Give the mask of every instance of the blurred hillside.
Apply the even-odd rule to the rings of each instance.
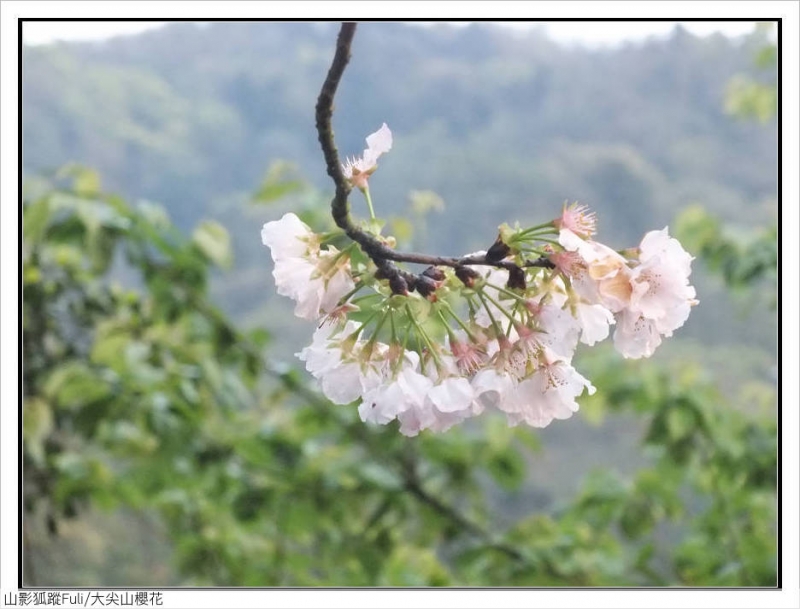
[[[751,70],[756,38],[734,41],[719,35],[700,39],[678,28],[669,39],[603,51],[561,48],[537,32],[512,32],[486,23],[458,29],[442,24],[429,29],[403,24],[369,23],[360,28],[334,117],[341,154],[360,153],[364,137],[385,121],[395,132],[395,147],[372,182],[379,215],[405,214],[411,190],[433,190],[447,202],[444,212],[429,216],[425,230],[417,230],[417,246],[453,255],[486,247],[500,222],[538,222],[554,216],[564,200],[580,200],[599,212],[601,239],[619,248],[636,244],[644,231],[669,224],[684,206],[697,202],[735,224],[774,222],[764,201],[774,200],[776,191],[776,130],[726,116],[723,106],[726,84],[735,74]],[[236,272],[216,287],[224,308],[253,324],[263,322],[270,284],[267,257],[254,229],[279,212],[245,205],[274,159],[295,163],[304,177],[329,190],[313,124],[314,101],[328,65],[337,26],[333,23],[181,23],[134,37],[84,44],[62,44],[24,49],[24,167],[27,174],[73,160],[99,169],[107,189],[163,203],[178,226],[186,228],[207,215],[219,217],[235,236]],[[743,341],[772,351],[775,328],[753,306],[730,303],[717,283],[698,280],[700,301],[716,300],[716,309],[700,306],[682,334],[715,344]],[[752,323],[738,324],[747,314]]]

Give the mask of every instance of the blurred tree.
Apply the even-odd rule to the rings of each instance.
[[[739,74],[732,78],[728,84],[725,105],[726,112],[735,117],[742,119],[756,119],[763,123],[767,123],[776,116],[778,100],[777,86],[775,82],[775,75],[777,68],[777,44],[769,39],[775,28],[773,23],[762,23],[757,26],[753,36],[757,40],[759,45],[756,51],[754,63],[760,73],[757,77]]]
[[[721,274],[727,285],[741,292],[748,287],[767,287],[766,297],[773,308],[777,305],[778,253],[777,206],[774,200],[760,207],[759,211],[769,213],[768,223],[760,227],[741,227],[728,223],[697,205],[688,208],[678,217],[678,233],[691,249],[698,253],[711,269]],[[737,119],[744,120],[756,119],[764,124],[775,121],[777,110],[777,44],[769,38],[775,27],[770,22],[757,25],[753,37],[757,42],[754,64],[759,69],[761,81],[755,80],[753,76],[737,75],[729,81],[725,100],[726,111]],[[750,297],[761,298],[758,290],[745,290]]]
[[[376,429],[362,424],[353,408],[333,407],[305,384],[303,375],[268,358],[269,329],[243,332],[207,299],[209,268],[230,265],[230,241],[222,225],[202,221],[188,238],[174,227],[163,210],[151,204],[132,207],[121,198],[103,193],[96,172],[71,165],[50,178],[28,182],[24,196],[23,422],[25,527],[42,517],[55,536],[63,519],[83,514],[86,507],[156,509],[175,548],[175,564],[189,584],[250,586],[639,585],[775,585],[775,426],[769,412],[732,410],[693,366],[661,371],[654,363],[625,364],[601,352],[586,363],[600,391],[583,408],[598,421],[610,410],[640,419],[646,430],[642,442],[652,461],[628,479],[611,472],[594,472],[574,499],[551,513],[526,513],[509,527],[488,505],[490,495],[515,494],[523,486],[540,441],[531,429],[509,429],[499,417],[441,435],[401,436],[393,427]],[[259,196],[305,189],[285,167],[272,172]],[[49,546],[31,539],[26,552],[33,565]],[[115,277],[122,259],[133,273],[126,287]]]
[[[441,442],[412,442],[391,430],[374,431],[364,427],[353,410],[336,409],[304,386],[296,372],[265,363],[262,347],[269,340],[266,332],[241,333],[206,299],[208,265],[230,263],[228,233],[215,222],[202,222],[188,240],[174,229],[164,211],[150,204],[133,209],[118,197],[101,194],[96,173],[73,165],[56,174],[54,182],[29,183],[25,207],[24,330],[25,507],[28,518],[44,517],[54,535],[62,518],[76,516],[85,506],[155,508],[162,513],[175,546],[177,566],[195,583],[223,585],[291,585],[444,584],[453,580],[430,549],[443,541],[515,555],[516,551],[499,541],[480,516],[479,471],[467,463],[478,450],[487,458],[483,466],[511,487],[519,483],[520,446],[511,430],[499,430],[491,445],[481,435],[455,436]],[[121,257],[137,272],[142,291],[122,287],[113,281],[113,262]],[[470,508],[463,514],[441,498],[466,500]]]

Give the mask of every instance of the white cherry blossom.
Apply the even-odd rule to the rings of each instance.
[[[514,391],[517,383],[515,379],[510,375],[492,368],[485,368],[477,373],[473,378],[471,382],[474,394],[474,398],[481,409],[499,408],[501,403]]]
[[[559,242],[567,252],[576,252],[582,261],[582,263],[569,256],[556,256],[554,263],[559,268],[569,269],[572,287],[583,298],[592,304],[601,304],[612,312],[620,311],[627,306],[631,296],[630,271],[627,261],[622,255],[603,244],[595,241],[582,239],[567,229],[559,232]]]
[[[596,230],[596,214],[590,211],[589,207],[584,205],[580,205],[576,202],[571,205],[564,205],[561,216],[553,222],[554,226],[561,231],[568,231],[572,234],[580,238],[587,238],[592,236]]]
[[[424,400],[415,402],[411,407],[399,413],[398,418],[400,422],[400,432],[408,436],[415,436],[421,431],[426,429],[436,432],[442,432],[481,412],[474,408],[474,393],[469,381],[461,377],[449,377],[433,385],[426,389]]]
[[[317,254],[319,247],[319,236],[312,232],[310,228],[293,213],[288,212],[280,220],[269,222],[263,225],[261,232],[262,243],[270,248],[271,255],[274,261],[296,258],[307,258]]]
[[[639,265],[634,268],[631,274],[632,293],[629,307],[648,319],[663,320],[662,326],[673,330],[682,325],[688,315],[688,308],[694,302],[695,290],[688,282],[692,257],[682,248],[678,241],[668,236],[667,227],[661,231],[650,231],[643,239],[640,246]],[[681,308],[681,314],[676,315],[672,312]]]
[[[344,324],[324,323],[319,326],[312,336],[312,343],[294,355],[306,363],[306,369],[316,378],[321,378],[342,364],[342,344],[347,337],[351,335],[358,329],[358,325],[353,321],[349,320]]]
[[[342,170],[345,177],[353,186],[362,190],[366,189],[369,176],[377,169],[377,161],[380,156],[392,148],[392,134],[385,122],[380,129],[370,135],[366,138],[367,146],[361,157],[349,159],[342,165]]]
[[[613,343],[625,358],[648,357],[687,320],[692,306],[697,304],[695,288],[689,282],[692,258],[666,229],[647,232],[637,248],[618,251],[594,240],[595,215],[577,204],[564,209],[552,224],[558,231],[558,243],[544,248],[552,268],[525,268],[526,282],[518,281],[511,294],[507,288],[509,271],[489,265],[474,265],[467,276],[456,274],[461,284],[443,272],[438,286],[449,299],[430,303],[424,321],[409,319],[383,285],[373,295],[385,299],[368,302],[358,324],[347,316],[360,308],[343,298],[355,288],[349,254],[322,245],[322,240],[292,212],[262,226],[262,242],[270,248],[278,293],[296,300],[295,315],[320,322],[310,345],[297,354],[330,401],[341,405],[358,402],[358,413],[363,422],[382,426],[397,421],[400,433],[413,437],[424,431],[443,432],[491,408],[502,412],[510,425],[548,426],[553,420],[570,418],[578,409],[577,397],[596,388],[570,364],[579,343],[591,346],[607,338],[615,324]],[[392,148],[392,134],[385,124],[367,138],[367,148],[361,157],[349,160],[342,168],[351,184],[366,191],[368,178],[376,170],[378,158]],[[450,306],[462,289],[462,307]],[[460,310],[466,319],[453,320]]]
[[[365,347],[368,341],[352,339],[352,336],[359,326],[351,320],[345,324],[324,324],[318,328],[313,337],[312,344],[296,354],[299,359],[306,362],[306,368],[319,382],[324,395],[335,404],[348,404],[358,399],[366,392],[378,387],[384,381],[387,374],[387,355],[390,350],[389,346],[378,342],[372,344],[368,353]],[[416,354],[408,353],[409,360],[413,361]]]
[[[554,303],[536,304],[534,317],[538,327],[531,333],[523,328],[518,327],[517,332],[520,336],[520,342],[531,343],[535,346],[546,347],[565,359],[570,360],[575,352],[581,331],[581,327],[577,320],[567,311]]]
[[[529,377],[518,384],[513,392],[497,407],[506,412],[509,425],[516,425],[523,422],[534,427],[545,427],[555,419],[565,419],[571,417],[579,408],[575,398],[582,394],[585,388],[590,395],[596,391],[593,385],[568,363],[553,358],[550,363],[544,364]]]
[[[421,410],[427,393],[433,385],[432,381],[425,375],[415,370],[413,365],[409,363],[401,368],[391,379],[364,393],[362,401],[358,409],[362,421],[385,425],[407,411],[413,409]]]
[[[275,266],[273,273],[278,294],[291,298],[296,301],[295,315],[303,319],[314,321],[337,308],[340,301],[355,285],[350,270],[350,256],[331,247],[320,251],[320,239],[295,214],[287,213],[280,220],[266,223],[261,232],[263,243],[269,247]]]
[[[639,262],[630,272],[631,295],[626,309],[618,313],[617,326],[614,338],[615,347],[627,358],[650,357],[662,341],[662,336],[672,336],[673,332],[684,324],[688,317],[692,306],[697,304],[695,288],[689,284],[692,257],[684,250],[678,241],[668,236],[668,228],[658,231],[650,231],[644,237],[639,247]]]
[[[659,332],[655,321],[646,319],[636,312],[630,310],[626,310],[618,314],[616,328],[614,334],[614,347],[625,357],[634,359],[651,356],[662,341],[662,337]]]
[[[579,302],[574,305],[575,317],[581,329],[581,335],[580,342],[587,345],[591,346],[607,338],[610,332],[610,326],[615,323],[614,315],[604,306],[597,304],[591,304],[584,302]]]
[[[605,306],[590,303],[574,291],[569,295],[561,291],[551,291],[550,293],[553,303],[570,312],[575,320],[580,331],[580,342],[592,346],[608,337],[611,325],[615,323],[614,315]]]

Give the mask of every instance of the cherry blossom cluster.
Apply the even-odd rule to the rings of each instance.
[[[296,301],[295,315],[318,323],[310,345],[297,354],[329,400],[337,404],[357,403],[361,420],[379,425],[398,420],[400,432],[411,437],[423,430],[442,431],[491,409],[503,414],[510,425],[548,426],[554,419],[567,419],[578,410],[577,398],[596,389],[571,363],[579,343],[591,346],[612,335],[615,348],[626,358],[650,357],[663,340],[684,324],[697,300],[689,279],[692,258],[666,229],[648,232],[637,247],[617,251],[593,239],[597,220],[587,207],[565,204],[558,218],[533,227],[501,226],[498,239],[489,251],[470,254],[450,264],[428,266],[413,283],[415,290],[388,280],[373,258],[353,255],[354,244],[340,252],[291,213],[262,227],[262,242],[271,249],[277,292]],[[349,183],[363,192],[374,220],[367,178],[376,170],[378,157],[392,148],[391,132],[385,124],[367,139],[368,147],[360,158],[348,160],[341,169]],[[393,239],[375,234],[385,244]]]

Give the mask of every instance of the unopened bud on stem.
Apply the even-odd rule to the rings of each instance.
[[[394,274],[390,279],[389,284],[393,294],[408,295],[408,285],[405,279],[398,274]]]
[[[488,262],[499,262],[508,256],[511,251],[510,247],[502,241],[502,236],[499,234],[496,240],[486,253],[485,257]]]
[[[436,300],[435,291],[437,287],[437,282],[424,274],[417,277],[414,287],[419,294],[428,299],[434,301]]]
[[[423,271],[422,275],[431,279],[436,282],[444,281],[445,277],[445,273],[439,268],[434,266],[430,266],[424,271]]]
[[[455,273],[458,278],[469,288],[473,288],[476,280],[480,277],[479,273],[468,267],[464,266],[459,266],[455,268]]]
[[[525,290],[527,286],[524,270],[516,266],[509,266],[509,277],[507,283],[507,287],[511,289],[516,289]]]

